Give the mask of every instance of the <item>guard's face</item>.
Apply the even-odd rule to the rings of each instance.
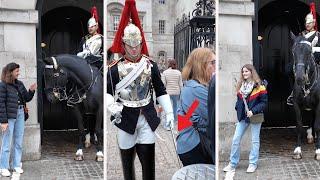
[[[126,44],[125,45],[126,53],[130,53],[128,54],[133,57],[138,57],[141,53],[141,46],[142,48],[141,44],[138,45],[134,47],[130,46]]]
[[[307,31],[310,31],[314,29],[315,23],[316,22],[312,22],[310,23],[306,23],[305,26]]]
[[[95,26],[88,27],[88,30],[89,34],[93,35],[94,34],[97,32],[98,26],[99,25],[93,25]]]
[[[252,78],[252,74],[250,70],[248,70],[245,66],[242,70],[242,74],[244,79],[247,80]]]
[[[19,74],[20,76],[19,68],[14,69],[12,72],[12,76],[15,78],[13,79],[18,79]]]

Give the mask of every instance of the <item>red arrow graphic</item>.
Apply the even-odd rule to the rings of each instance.
[[[186,115],[182,116],[184,115],[178,115],[178,131],[180,131],[188,127],[192,126],[192,121],[191,123],[190,118],[192,114],[198,106],[199,104],[199,100],[195,99],[190,107],[187,112]]]

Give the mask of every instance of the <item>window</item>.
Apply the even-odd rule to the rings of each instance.
[[[165,32],[165,20],[159,20],[159,34],[164,34]]]
[[[139,16],[140,21],[142,30],[144,29],[144,27],[143,24],[144,26],[143,22],[144,16]]]
[[[116,31],[118,30],[118,28],[120,20],[120,16],[118,15],[113,15],[113,30]]]
[[[159,4],[165,4],[165,0],[159,0]]]

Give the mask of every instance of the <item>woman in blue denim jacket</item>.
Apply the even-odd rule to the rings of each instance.
[[[225,172],[234,171],[239,162],[240,156],[240,146],[242,137],[249,126],[251,126],[251,134],[252,144],[250,153],[249,158],[249,165],[246,172],[250,173],[255,172],[259,156],[260,138],[260,131],[262,123],[250,123],[250,117],[256,114],[263,112],[267,104],[268,99],[267,95],[267,91],[265,85],[261,81],[253,65],[249,64],[245,64],[241,69],[240,81],[239,81],[236,89],[237,91],[237,100],[235,108],[237,112],[237,117],[239,122],[237,123],[235,133],[233,138],[230,156],[230,161],[228,165],[223,169]],[[242,96],[246,99],[249,111],[246,112]]]
[[[195,100],[199,100],[199,104],[193,113],[190,118],[191,124],[179,130],[179,123],[181,127],[181,120],[178,120],[178,124],[179,134],[177,138],[177,151],[178,155],[184,166],[192,164],[201,163],[208,163],[213,164],[212,159],[206,155],[204,149],[200,143],[199,133],[205,133],[208,122],[208,109],[207,105],[208,93],[208,84],[212,76],[212,74],[215,68],[214,63],[215,55],[211,49],[205,48],[198,48],[193,50],[189,56],[186,64],[182,71],[182,77],[184,81],[185,79],[185,84],[181,91],[179,107],[178,108],[178,115],[182,116],[186,115],[191,105]]]

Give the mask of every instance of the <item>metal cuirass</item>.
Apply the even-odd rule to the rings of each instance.
[[[151,67],[152,65],[147,58],[143,57],[141,57],[148,61],[148,63],[134,81],[131,83],[125,88],[119,92],[119,99],[122,103],[124,106],[131,107],[141,107],[146,105],[150,103],[152,95],[151,94]],[[120,81],[130,73],[138,64],[138,63],[127,62],[127,64],[123,61],[118,63],[118,69]]]

